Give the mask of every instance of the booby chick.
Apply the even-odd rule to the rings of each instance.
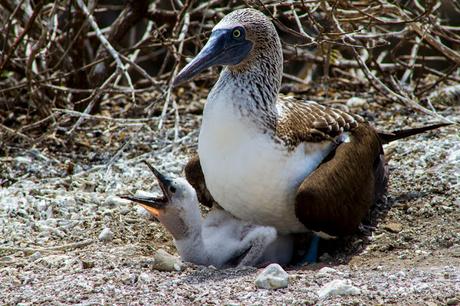
[[[212,265],[218,268],[227,267],[234,265],[243,266],[257,266],[271,263],[288,264],[292,258],[293,248],[293,240],[290,236],[278,235],[275,228],[266,226],[254,225],[237,219],[226,211],[219,209],[213,209],[203,221],[200,211],[196,193],[192,186],[183,178],[171,178],[161,173],[146,162],[158,181],[163,194],[162,198],[127,196],[123,197],[138,203],[158,219],[162,224],[173,236],[175,245],[182,260],[196,264],[208,266]]]
[[[203,204],[210,205],[215,202],[234,216],[250,223],[275,227],[279,233],[286,234],[313,231],[324,237],[334,237],[352,234],[356,230],[374,202],[384,194],[387,180],[382,144],[387,142],[441,126],[437,125],[395,134],[383,134],[378,132],[359,116],[323,106],[316,103],[279,95],[283,69],[283,59],[281,42],[273,24],[265,15],[255,9],[240,9],[228,14],[215,26],[207,43],[196,57],[177,75],[173,84],[177,85],[191,79],[205,69],[217,65],[224,66],[219,78],[210,92],[204,109],[198,147],[198,157],[192,159],[186,167],[186,176],[191,184],[198,192],[198,197]]]

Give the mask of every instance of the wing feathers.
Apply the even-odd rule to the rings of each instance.
[[[350,132],[350,142],[340,144],[330,158],[326,158],[322,164],[304,180],[297,191],[296,200],[296,214],[300,221],[309,229],[326,233],[333,236],[341,236],[353,233],[366,215],[375,199],[377,191],[381,192],[386,186],[386,172],[382,172],[383,154],[382,148],[377,134],[373,128],[364,123]]]
[[[348,114],[340,110],[326,107],[311,101],[302,101],[291,98],[280,96],[278,104],[283,110],[275,128],[275,133],[277,137],[284,141],[287,146],[291,148],[295,147],[302,142],[319,142],[327,140],[332,140],[343,132],[352,130],[365,121],[360,116]]]
[[[206,186],[205,180],[198,155],[194,155],[189,161],[186,165],[184,170],[186,179],[192,186],[195,190],[197,194],[198,199],[201,204],[208,207],[212,207],[216,203],[213,198]]]

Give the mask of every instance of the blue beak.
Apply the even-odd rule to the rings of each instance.
[[[195,58],[179,72],[174,81],[172,86],[176,86],[191,79],[198,74],[210,67],[218,65],[235,65],[240,63],[249,53],[252,48],[252,42],[243,38],[241,39],[236,39],[232,37],[232,30],[228,29],[220,29],[212,32],[212,33],[207,43]]]

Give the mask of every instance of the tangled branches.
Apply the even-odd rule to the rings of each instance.
[[[284,43],[285,69],[285,83],[293,82],[294,86],[285,86],[285,91],[301,91],[317,80],[324,87],[323,96],[327,97],[330,87],[360,88],[426,112],[434,113],[435,109],[429,102],[422,105],[428,94],[447,84],[457,84],[460,79],[460,6],[456,1],[442,0],[401,0],[397,1],[379,0],[347,1],[343,0],[249,1],[138,0],[114,1],[117,5],[78,0],[50,1],[24,1],[0,0],[0,134],[30,142],[35,142],[29,132],[49,126],[58,127],[70,135],[89,114],[99,111],[102,103],[123,97],[146,110],[148,116],[158,116],[158,127],[162,125],[172,105],[177,120],[178,115],[176,96],[171,85],[171,80],[188,57],[196,53],[202,46],[214,25],[227,13],[237,8],[253,6],[272,18]],[[197,86],[206,85],[216,76],[212,70],[193,81]],[[77,121],[68,119],[70,111],[81,115]],[[156,113],[147,105],[160,104],[160,112]]]

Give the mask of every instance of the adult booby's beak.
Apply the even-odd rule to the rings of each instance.
[[[195,58],[179,72],[172,85],[176,86],[191,79],[204,70],[215,65],[234,65],[240,63],[248,54],[252,47],[252,42],[246,39],[242,36],[237,39],[232,37],[232,29],[219,29],[213,31],[207,43]]]
[[[123,195],[119,197],[133,201],[137,203],[143,207],[153,215],[158,218],[161,212],[167,205],[171,198],[170,186],[172,185],[172,180],[160,172],[150,164],[146,161],[143,161],[149,168],[153,173],[157,179],[159,183],[160,189],[162,190],[163,196],[161,197],[135,196],[127,196]]]

